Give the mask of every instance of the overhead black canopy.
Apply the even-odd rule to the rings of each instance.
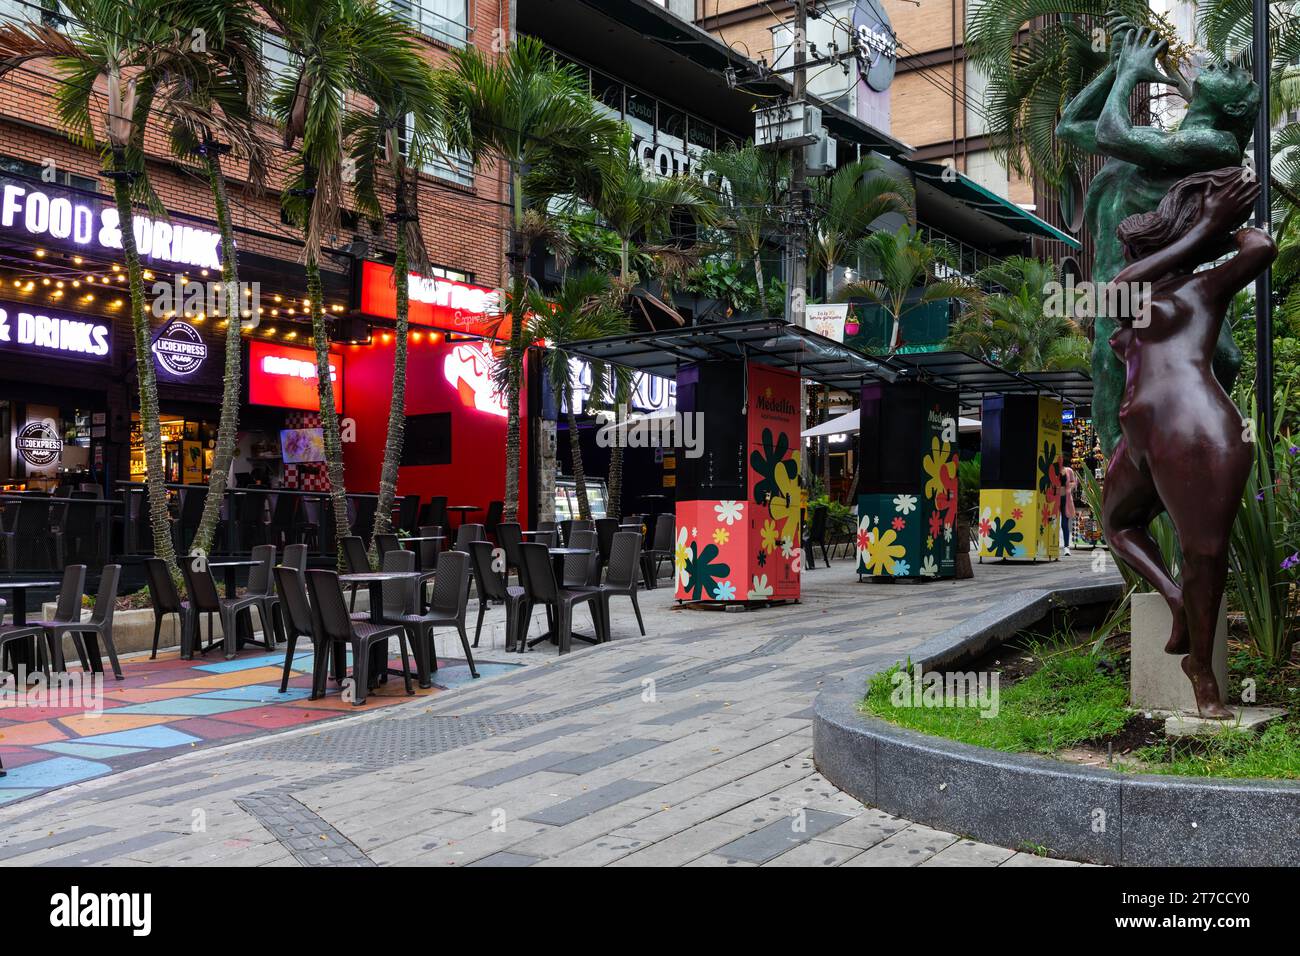
[[[801,377],[836,388],[851,389],[858,387],[864,377],[893,382],[900,374],[882,361],[803,328],[776,319],[703,325],[562,344],[566,351],[591,359],[622,365],[668,378],[675,378],[680,365],[719,359],[752,359],[771,366],[797,372]]]
[[[624,366],[668,378],[675,378],[680,365],[713,360],[750,359],[795,372],[803,378],[840,389],[853,390],[866,381],[922,380],[957,390],[964,405],[977,402],[986,395],[1017,393],[1051,393],[1071,405],[1090,405],[1093,383],[1085,373],[1074,371],[1026,373],[1010,372],[961,351],[898,353],[887,358],[871,356],[778,318],[693,326],[561,344],[566,351],[590,359]]]

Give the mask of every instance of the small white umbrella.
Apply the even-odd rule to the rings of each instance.
[[[845,434],[857,434],[860,430],[860,410],[853,410],[801,432],[804,438],[817,438]],[[960,417],[958,423],[959,431],[964,433],[980,431],[982,427],[980,420]]]

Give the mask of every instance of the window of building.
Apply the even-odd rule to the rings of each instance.
[[[45,168],[35,163],[12,157],[0,156],[0,174],[8,174],[36,182],[53,182],[54,184],[93,193],[99,191],[99,183],[97,179],[79,175],[55,168],[53,181],[47,180],[44,174]]]
[[[0,22],[13,21],[31,23],[40,23],[46,26],[61,28],[67,20],[61,14],[59,0],[0,0]]]
[[[421,164],[421,172],[461,186],[472,187],[474,180],[474,168],[472,159],[468,153],[463,150],[452,150],[439,140],[436,144],[441,154],[436,153]],[[406,152],[414,129],[414,117],[409,115],[400,139],[402,150]]]
[[[387,5],[393,12],[409,21],[418,32],[438,42],[455,47],[466,47],[469,37],[468,14],[468,0],[387,0]]]
[[[263,113],[269,112],[271,98],[283,79],[293,74],[295,67],[295,59],[288,49],[283,38],[275,34],[263,31],[261,38],[261,51],[264,74],[262,80],[262,95],[261,108]]]

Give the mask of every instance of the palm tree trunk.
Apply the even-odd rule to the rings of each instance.
[[[506,392],[507,416],[506,465],[503,522],[517,521],[519,506],[520,428],[519,401],[523,372],[523,351],[524,297],[526,293],[524,251],[521,230],[523,219],[522,175],[518,167],[512,163],[511,174],[514,214],[511,236],[510,272],[512,291],[512,309],[510,338],[507,350],[507,387]],[[548,490],[541,488],[541,492],[544,496]]]
[[[607,517],[621,518],[621,507],[624,455],[624,445],[620,439],[610,450],[610,458],[607,493]],[[613,366],[609,366],[609,374],[614,377],[616,383],[614,399],[615,423],[621,427],[623,420],[623,410],[629,401],[627,380]],[[630,241],[623,237],[620,242],[620,283],[625,292],[630,273]]]
[[[379,485],[379,499],[374,518],[372,541],[373,550],[373,536],[391,531],[391,517],[404,441],[405,415],[405,394],[409,324],[409,271],[405,232],[405,221],[398,220],[396,234],[394,272],[396,284],[396,321],[393,378],[387,432]]]
[[[241,382],[241,293],[239,287],[236,250],[225,183],[218,154],[209,139],[205,156],[207,169],[222,245],[222,272],[226,326],[224,381],[222,403],[212,469],[208,484],[208,492],[193,543],[193,550],[200,554],[210,554],[236,446]]]
[[[172,537],[165,476],[157,384],[151,347],[152,338],[143,300],[143,277],[134,232],[134,212],[124,156],[120,150],[113,150],[113,168],[119,175],[114,178],[114,196],[120,222],[123,252],[128,274],[140,409],[140,423],[146,461],[146,501],[149,511],[155,556],[165,561],[174,578],[179,577]]]
[[[350,532],[349,524],[339,419],[335,407],[334,390],[329,367],[330,343],[323,307],[321,274],[318,259],[312,254],[306,263],[307,285],[317,366],[319,406],[323,435],[331,503],[335,525],[337,561],[340,569],[345,567],[340,540]]]
[[[758,291],[759,314],[762,319],[766,319],[768,317],[765,293],[764,275],[762,265],[761,256],[756,253],[753,259],[753,265]]]
[[[564,394],[569,432],[569,441],[575,484],[579,507],[579,517],[583,520],[591,520],[591,512],[580,445],[576,416],[574,411],[572,390],[566,382]]]

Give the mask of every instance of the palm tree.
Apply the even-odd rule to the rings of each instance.
[[[394,280],[396,287],[396,325],[392,393],[372,536],[391,531],[392,513],[404,440],[406,375],[409,322],[409,274],[428,275],[429,262],[419,217],[418,192],[422,165],[441,153],[442,108],[433,74],[422,61],[407,64],[413,70],[407,77],[376,73],[365,78],[360,90],[374,108],[350,112],[345,125],[345,140],[351,144],[351,156],[356,172],[354,191],[358,210],[376,219],[384,215],[381,194],[396,210],[387,217],[394,225]]]
[[[1012,371],[1087,370],[1090,365],[1088,340],[1070,314],[1070,308],[1057,296],[1057,304],[1065,308],[1052,307],[1052,289],[1060,289],[1059,274],[1053,263],[1016,256],[982,270],[975,279],[982,285],[997,285],[1008,291],[983,296],[966,309],[951,331],[946,344],[949,348],[965,351]]]
[[[789,178],[789,164],[785,153],[745,146],[728,148],[709,155],[703,163],[704,174],[714,180],[718,195],[719,217],[729,230],[735,258],[741,262],[752,262],[757,287],[760,313],[763,318],[767,317],[766,287],[762,262],[767,236],[779,226],[783,195]]]
[[[146,473],[146,492],[155,554],[177,572],[170,528],[156,381],[143,287],[143,271],[134,235],[135,202],[143,202],[154,215],[166,215],[147,176],[144,143],[151,116],[167,116],[178,136],[205,129],[249,144],[244,125],[229,121],[221,109],[229,105],[237,115],[239,72],[248,66],[239,51],[239,15],[226,22],[224,9],[192,0],[64,0],[67,22],[65,33],[41,24],[0,24],[0,77],[34,60],[49,59],[61,81],[55,94],[58,120],[74,142],[103,155],[105,174],[112,182],[128,279]],[[193,30],[201,28],[219,42],[207,50],[196,47]],[[234,260],[229,248],[225,249],[227,261]],[[237,27],[227,33],[225,22]]]
[[[662,177],[651,175],[633,153],[631,133],[625,126],[611,149],[604,153],[594,195],[586,197],[607,229],[616,236],[619,244],[619,284],[624,294],[640,280],[632,266],[633,244],[638,242],[660,272],[666,289],[670,282],[684,274],[687,262],[695,258],[683,242],[673,240],[673,220],[688,217],[698,226],[712,226],[718,221],[711,193],[700,181],[691,177]],[[608,515],[621,518],[623,444],[617,444],[612,448],[608,479]],[[630,400],[632,379],[628,369],[617,367],[609,369],[614,378],[612,390],[615,419],[619,423]],[[603,386],[605,375],[593,368],[593,395],[598,391],[597,377]]]
[[[867,235],[858,243],[858,254],[864,262],[865,272],[874,273],[878,278],[863,279],[841,286],[836,295],[837,300],[864,299],[884,310],[893,322],[887,350],[890,354],[902,346],[902,322],[907,313],[921,306],[945,300],[972,301],[978,297],[978,289],[962,279],[941,278],[937,273],[948,264],[952,256],[944,244],[927,242],[923,236],[905,224],[895,232],[879,231]]]
[[[531,289],[528,299],[529,315],[526,338],[528,342],[542,341],[546,343],[542,364],[547,381],[557,401],[566,410],[571,458],[579,505],[579,517],[589,521],[591,515],[577,426],[571,375],[571,353],[563,347],[568,343],[620,334],[628,329],[628,321],[621,307],[622,291],[603,272],[585,272],[566,277],[554,295],[550,297]]]
[[[519,408],[525,346],[526,256],[530,213],[538,214],[527,187],[527,178],[532,171],[546,171],[553,182],[556,170],[568,170],[576,184],[594,167],[593,158],[607,148],[618,132],[619,123],[600,111],[586,89],[586,78],[577,70],[561,64],[537,39],[522,37],[493,62],[475,47],[454,51],[451,71],[440,76],[452,119],[450,145],[467,149],[477,165],[493,158],[505,165],[511,186],[511,229],[508,302],[512,304],[506,362],[507,441],[504,521],[516,520],[519,502],[520,428]]]
[[[204,505],[192,545],[196,553],[211,552],[236,446],[241,385],[241,329],[258,325],[251,307],[245,320],[239,280],[237,254],[222,156],[231,150],[246,163],[248,189],[253,192],[261,191],[269,161],[269,145],[255,130],[254,108],[261,94],[260,31],[253,8],[243,0],[216,0],[196,5],[201,16],[207,54],[215,60],[220,72],[208,77],[210,85],[190,88],[188,96],[194,111],[190,122],[175,123],[171,137],[174,153],[199,156],[212,194],[222,249],[222,273],[225,334],[223,395],[214,454]],[[190,81],[185,77],[178,77],[178,84]]]
[[[291,70],[280,79],[272,99],[272,111],[283,125],[285,148],[297,147],[292,182],[281,198],[287,215],[303,230],[307,288],[317,366],[319,403],[332,508],[341,566],[341,538],[348,533],[349,524],[340,431],[329,367],[330,340],[322,298],[320,258],[325,238],[337,227],[345,190],[344,158],[345,102],[348,93],[373,86],[372,77],[387,76],[398,86],[419,75],[423,65],[415,42],[399,16],[364,0],[267,0],[262,4],[295,57]]]
[[[834,270],[849,260],[858,243],[867,233],[872,222],[891,213],[902,215],[910,222],[914,220],[912,190],[909,184],[885,173],[881,163],[873,157],[865,157],[839,168],[832,176],[815,179],[812,183],[814,216],[808,252],[808,265],[811,272],[823,271],[824,277],[824,295],[828,297],[835,291],[832,287]]]

